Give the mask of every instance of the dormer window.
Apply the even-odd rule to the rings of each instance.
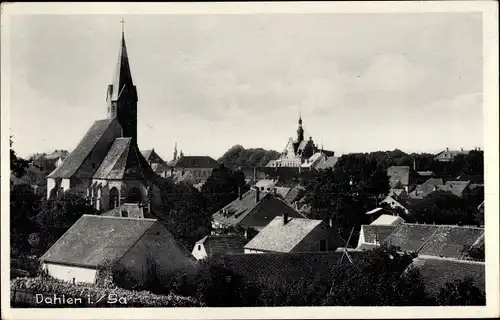
[[[198,251],[202,250],[201,249],[201,245],[196,246],[198,247]]]

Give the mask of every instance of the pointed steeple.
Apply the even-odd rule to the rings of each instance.
[[[137,103],[138,99],[137,94],[136,87],[133,82],[130,67],[126,45],[125,41],[123,25],[124,22],[122,18],[122,31],[121,40],[118,57],[112,84],[108,86],[107,96],[108,118],[116,118],[122,127],[124,137],[132,137],[135,143],[137,142]]]
[[[297,131],[297,140],[299,143],[304,140],[304,131],[302,127],[302,122],[301,113],[299,112],[298,128]]]

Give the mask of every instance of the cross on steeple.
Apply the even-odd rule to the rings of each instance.
[[[125,22],[123,18],[122,18],[120,22],[121,23],[122,37],[124,34],[124,24]]]

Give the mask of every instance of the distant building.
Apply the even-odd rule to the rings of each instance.
[[[356,249],[361,250],[370,250],[379,246],[380,246],[383,241],[397,228],[398,224],[390,225],[379,225],[375,224],[373,225],[362,225],[361,228]]]
[[[213,170],[219,167],[220,165],[217,161],[212,158],[208,156],[185,156],[183,155],[172,161],[168,164],[170,168],[170,172],[169,176],[174,176],[179,173],[182,175],[187,172],[191,173],[195,179],[197,183],[206,181],[210,176]]]
[[[316,145],[311,137],[306,141],[304,135],[304,130],[302,126],[302,119],[299,115],[297,134],[296,139],[290,138],[280,156],[277,160],[271,160],[267,165],[267,167],[289,167],[321,169],[329,168],[334,166],[337,160],[334,156],[334,152],[332,151],[324,150]]]
[[[419,185],[417,185],[415,189],[408,194],[409,199],[422,199],[427,196],[439,190],[444,184],[444,183],[443,179],[439,178],[430,178],[423,183]]]
[[[380,202],[381,206],[382,204],[386,204],[390,206],[390,208],[394,209],[398,208],[402,210],[405,214],[409,214],[409,210],[400,202],[400,198],[394,195],[389,195]]]
[[[413,172],[409,166],[392,166],[387,169],[387,174],[389,178],[389,185],[391,190],[404,190],[405,192],[409,192],[411,187],[413,183]]]
[[[395,215],[382,214],[369,225],[373,225],[392,226],[403,224],[405,220],[399,216]]]
[[[196,242],[192,250],[192,254],[197,260],[201,260],[221,255],[234,254],[244,254],[244,246],[248,239],[238,235],[209,235]]]
[[[141,152],[144,157],[146,160],[150,165],[153,171],[160,176],[165,178],[167,176],[170,169],[167,163],[155,152],[154,147],[153,149],[147,150],[142,150]]]
[[[70,227],[40,259],[42,267],[52,277],[66,281],[94,283],[100,278],[99,270],[100,266],[114,261],[120,263],[129,276],[139,284],[144,284],[148,279],[150,268],[154,267],[159,274],[166,274],[180,270],[187,271],[195,267],[196,261],[184,247],[178,243],[164,225],[154,219],[123,218],[87,215],[83,215],[74,225]]]
[[[119,206],[124,203],[147,203],[155,205],[159,203],[159,189],[157,185],[157,176],[139,150],[137,142],[137,105],[138,99],[136,87],[132,79],[124,35],[122,32],[121,43],[116,70],[113,81],[107,88],[107,118],[95,121],[86,134],[76,147],[64,160],[58,167],[47,176],[47,198],[56,197],[64,192],[70,192],[88,198],[96,209],[106,211]]]
[[[438,161],[444,162],[448,162],[453,160],[456,156],[461,155],[468,155],[470,151],[464,151],[464,149],[463,148],[459,150],[451,150],[447,147],[446,149],[440,152],[436,155],[434,159]]]
[[[302,252],[335,251],[340,245],[344,244],[332,226],[322,220],[315,220],[303,218],[292,218],[285,214],[281,216],[277,216],[252,239],[245,245],[244,249],[246,254],[263,253],[270,253],[277,252],[281,253]]]
[[[116,207],[101,214],[101,216],[123,217],[124,218],[153,218],[153,216],[144,210],[143,206],[139,203],[125,203],[117,207]]]

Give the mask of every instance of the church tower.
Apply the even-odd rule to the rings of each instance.
[[[302,127],[302,119],[300,113],[299,116],[298,124],[297,135],[297,142],[299,142],[299,143],[304,140],[304,131]]]
[[[131,137],[133,141],[137,145],[137,104],[138,100],[136,87],[133,83],[125,42],[123,26],[124,21],[122,19],[122,35],[117,64],[112,84],[108,85],[107,96],[107,117],[110,119],[116,118],[123,129],[122,137]]]

